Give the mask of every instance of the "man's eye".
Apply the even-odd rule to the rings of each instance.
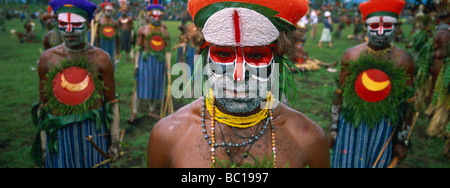
[[[79,27],[82,26],[83,23],[73,23],[71,24],[75,27]]]
[[[58,24],[63,27],[68,25],[68,23],[67,22],[59,21]]]
[[[229,57],[233,56],[229,53],[224,51],[220,51],[215,54],[219,57]]]
[[[246,56],[247,58],[254,59],[262,59],[264,56],[260,54],[256,53],[252,54],[250,54]]]
[[[374,23],[370,24],[370,27],[373,28],[378,28],[379,26],[379,24],[377,23]]]
[[[393,24],[391,23],[384,23],[383,26],[384,27],[389,28],[390,26],[391,28]]]

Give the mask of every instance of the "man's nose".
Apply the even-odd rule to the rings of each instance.
[[[244,81],[245,69],[244,60],[243,56],[242,49],[241,47],[237,47],[237,56],[235,65],[235,69],[233,75],[234,80],[238,82]]]
[[[73,28],[72,30],[72,24],[69,23],[66,28],[66,32],[72,32]]]
[[[384,33],[384,28],[381,24],[378,30],[378,35],[383,35]]]

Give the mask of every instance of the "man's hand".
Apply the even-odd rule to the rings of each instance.
[[[111,162],[113,163],[117,161],[120,157],[120,144],[118,143],[114,143],[109,147],[109,151],[108,156],[109,154],[112,158]]]
[[[334,148],[333,147],[336,141],[337,135],[337,130],[331,130],[329,134],[330,142],[330,148]]]
[[[404,145],[397,143],[395,145],[394,143],[393,152],[393,159],[394,157],[398,157],[399,164],[400,162],[401,164],[401,162],[405,157],[406,159],[407,153],[407,147]]]

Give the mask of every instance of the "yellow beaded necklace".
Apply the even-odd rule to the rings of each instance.
[[[210,142],[211,150],[211,167],[215,168],[216,157],[215,148],[219,145],[216,145],[215,132],[215,120],[220,121],[214,113],[219,112],[223,115],[219,115],[219,117],[226,115],[219,111],[215,106],[215,101],[212,88],[206,98],[205,96],[203,99],[205,104],[202,109],[202,125],[203,129],[205,126],[204,124],[205,120],[203,119],[204,115],[204,106],[207,106],[209,113],[210,111],[211,117],[211,138]],[[273,103],[273,99],[271,94],[269,91],[267,99],[268,103],[269,104],[266,104],[266,108],[262,110],[260,111],[266,110],[267,113],[268,111],[269,122],[270,120],[271,136],[271,142],[273,158],[273,167],[277,169],[277,157],[276,146],[275,131],[274,127],[272,123],[273,119],[273,116],[272,109],[267,108],[268,107],[272,107]],[[256,118],[253,119],[259,120],[254,125],[258,123],[268,115],[264,113],[265,114],[264,118],[260,119],[258,119],[262,117]],[[210,138],[205,134],[207,134],[205,128],[203,131],[205,135],[205,139],[206,139]],[[241,125],[235,122],[240,120],[235,120],[233,124],[238,124],[239,126]],[[240,118],[232,116],[233,118],[240,119]],[[216,110],[211,110],[214,109]],[[251,126],[246,126],[249,127]]]
[[[212,101],[214,96],[213,91],[211,88],[206,98],[206,106],[211,115],[214,115],[214,119],[219,122],[235,128],[248,128],[253,126],[257,124],[267,117],[268,115],[268,111],[270,111],[273,105],[273,98],[271,93],[269,92],[266,99],[267,100],[265,108],[260,110],[258,113],[248,116],[243,117],[226,114],[222,112],[216,107],[214,107],[214,112],[213,114],[213,109],[211,101]]]
[[[368,45],[366,53],[369,54],[370,54],[376,57],[381,57],[388,58],[389,60],[392,46],[391,44],[388,48],[381,50],[375,50],[371,48]]]
[[[151,24],[148,24],[148,25],[151,29],[158,30],[162,27],[160,26],[155,26]]]

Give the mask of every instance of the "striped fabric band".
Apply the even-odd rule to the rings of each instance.
[[[370,130],[363,121],[358,128],[355,129],[353,123],[345,121],[342,115],[341,115],[338,127],[338,135],[333,149],[332,158],[332,168],[372,168],[383,148],[383,147],[388,140],[391,134],[396,129],[391,124],[390,118],[386,117]],[[387,168],[391,161],[392,147],[392,143],[389,143],[383,153],[375,167],[376,168]]]
[[[144,61],[141,53],[138,71],[136,77],[137,87],[136,89],[137,93],[137,97],[141,99],[152,99],[161,100],[164,95],[165,84],[164,83],[164,79],[165,63],[160,61],[156,58],[152,56],[149,56],[147,61]]]
[[[91,168],[95,165],[105,160],[106,158],[100,155],[86,139],[89,135],[93,135],[93,141],[104,151],[108,154],[108,146],[106,136],[103,135],[107,132],[105,125],[102,125],[100,130],[97,131],[96,126],[96,122],[91,120],[86,120],[86,121],[74,123],[66,126],[58,130],[58,153],[52,154],[47,149],[45,152],[45,168]],[[98,167],[101,168],[108,168],[109,164]]]

